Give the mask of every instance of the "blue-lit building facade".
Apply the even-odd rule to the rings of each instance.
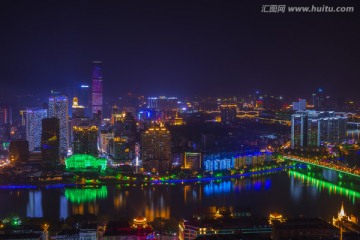
[[[223,152],[225,153],[207,154],[203,154],[203,170],[211,172],[225,170],[241,168],[245,166],[250,166],[262,164],[271,161],[271,152],[257,152],[247,153]]]

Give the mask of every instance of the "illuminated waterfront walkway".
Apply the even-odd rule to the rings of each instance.
[[[329,162],[318,160],[306,158],[304,158],[296,156],[287,155],[283,155],[284,159],[287,160],[298,162],[327,169],[336,171],[336,172],[348,175],[355,177],[360,178],[360,171],[356,169],[348,168],[350,167],[342,166],[338,165],[331,162]]]

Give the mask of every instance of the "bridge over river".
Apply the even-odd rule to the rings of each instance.
[[[350,176],[358,178],[360,181],[360,170],[347,167],[348,166],[343,166],[336,164],[332,162],[323,161],[314,159],[304,158],[297,156],[287,155],[283,155],[283,158],[288,161],[292,161],[306,164],[334,171],[340,174],[344,174]]]

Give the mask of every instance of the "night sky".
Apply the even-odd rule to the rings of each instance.
[[[64,89],[68,86],[74,86],[84,83],[90,84],[92,60],[103,60],[104,90],[106,96],[119,96],[129,92],[151,96],[163,95],[172,96],[220,96],[249,94],[259,90],[266,93],[291,97],[307,97],[321,86],[330,96],[346,96],[359,98],[360,86],[360,6],[354,1],[285,1],[249,1],[171,0],[157,1],[153,0],[141,1],[82,1],[75,0],[59,1],[23,1],[11,0],[0,2],[0,73],[1,89],[15,90],[19,92],[38,93],[49,92],[50,88]],[[355,6],[355,13],[261,13],[262,4],[282,4],[294,6],[322,5],[335,6]]]

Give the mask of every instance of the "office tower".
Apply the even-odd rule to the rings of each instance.
[[[95,126],[74,126],[73,129],[73,153],[76,154],[87,154],[91,155],[96,156],[98,155],[97,142],[98,132],[98,128]]]
[[[29,144],[27,140],[13,140],[10,142],[9,151],[9,157],[11,162],[27,162],[29,158]]]
[[[306,109],[306,99],[299,99],[299,101],[297,102],[293,102],[293,110],[298,111],[305,111]]]
[[[317,147],[326,142],[333,143],[337,143],[341,142],[346,139],[346,130],[347,118],[345,117],[336,116],[333,111],[324,112],[310,111],[300,111],[292,115],[291,126],[291,148],[304,147]]]
[[[162,126],[158,127],[151,127],[147,130],[141,134],[141,141],[142,151],[143,165],[146,171],[164,172],[168,170],[170,166],[171,150],[171,136],[169,131],[165,127]]]
[[[115,160],[125,161],[129,160],[129,153],[128,138],[126,137],[116,137],[114,138],[109,140],[109,155]]]
[[[92,89],[91,97],[92,101],[92,114],[98,115],[100,112],[100,116],[102,114],[103,100],[103,93],[102,78],[103,80],[102,73],[102,62],[100,61],[95,61],[93,62],[92,81],[92,86],[91,91]]]
[[[227,105],[222,105],[220,106],[221,116],[221,122],[224,124],[230,124],[235,122],[236,121],[237,107],[235,104],[225,104]]]
[[[59,119],[60,123],[60,154],[65,155],[67,154],[69,147],[69,139],[68,118],[69,120],[68,111],[68,99],[67,97],[62,95],[63,96],[51,96],[49,99],[48,114],[49,118],[55,117]]]
[[[85,116],[85,107],[81,105],[79,105],[79,102],[77,97],[75,97],[73,98],[72,111],[72,118],[84,118]]]
[[[59,159],[60,139],[61,134],[60,132],[61,128],[60,127],[60,122],[59,118],[53,117],[51,118],[46,118],[42,119],[42,126],[41,145],[41,149],[42,157],[43,161],[50,163],[58,163]]]
[[[32,151],[37,148],[38,150],[41,146],[41,142],[42,124],[42,119],[46,118],[47,116],[47,109],[27,109],[26,112],[26,139],[29,143],[29,151]]]

